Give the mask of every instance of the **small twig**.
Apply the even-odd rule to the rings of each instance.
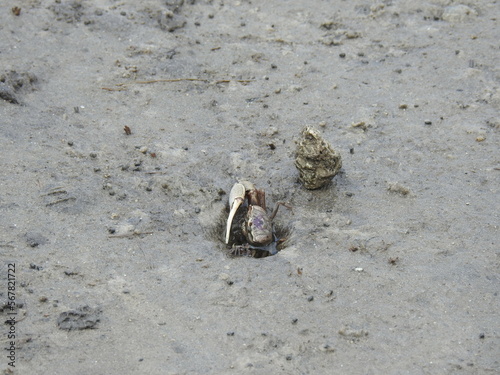
[[[64,187],[56,187],[54,188],[53,188],[49,191],[47,193],[40,195],[42,196],[46,196],[60,194],[66,194],[67,192]]]
[[[103,87],[102,90],[113,91],[122,91],[126,90],[126,86],[137,84],[147,84],[158,83],[167,82],[165,83],[174,82],[181,82],[185,81],[192,82],[201,82],[210,83],[211,81],[207,79],[193,78],[177,78],[173,79],[162,79],[143,81],[136,81],[124,83],[116,84],[117,88],[111,88]],[[253,80],[235,80],[225,79],[223,80],[218,80],[214,81],[215,84],[235,82],[245,84],[255,81]]]
[[[110,88],[104,87],[101,89],[108,91],[126,91],[126,88],[121,88],[123,87],[117,88]]]
[[[76,200],[76,198],[72,197],[67,197],[69,198],[64,198],[57,200],[53,202],[50,202],[46,204],[46,207],[49,207],[57,204],[62,203],[73,200]]]
[[[140,81],[135,81],[127,83],[122,83],[115,85],[118,86],[127,86],[133,84],[147,84],[163,82],[173,82],[190,81],[194,81],[207,82],[209,81],[205,79],[193,78],[178,78],[174,79],[160,79],[156,80]]]
[[[109,235],[108,238],[125,238],[142,235],[152,234],[155,232],[132,232],[134,233],[129,233],[113,235]]]

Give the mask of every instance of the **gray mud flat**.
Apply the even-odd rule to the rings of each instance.
[[[500,374],[499,262],[500,102],[498,59],[498,3],[494,1],[339,1],[208,1],[95,1],[39,0],[0,3],[0,256],[2,261],[1,316],[6,321],[15,311],[15,368],[3,354],[0,363],[2,373],[35,374]],[[278,201],[289,201],[294,211],[280,210],[276,222],[292,229],[287,247],[276,255],[260,259],[229,257],[217,228],[232,184],[243,177],[266,191],[270,208]],[[294,164],[295,142],[304,126],[315,126],[342,156],[342,170],[328,187],[311,192],[301,187]],[[10,311],[7,285],[8,263],[15,263],[15,309]],[[2,342],[6,348],[9,325],[3,325]]]

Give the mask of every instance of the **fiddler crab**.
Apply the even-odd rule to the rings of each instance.
[[[233,245],[231,255],[240,256],[252,256],[256,257],[272,255],[278,252],[277,246],[286,239],[277,239],[273,231],[272,221],[276,215],[280,205],[284,206],[291,210],[291,206],[283,202],[277,202],[275,207],[270,216],[267,212],[265,201],[265,192],[256,188],[253,183],[246,181],[241,181],[232,187],[229,197],[230,212],[228,218],[226,229],[225,242],[229,244],[233,220],[238,210],[247,199],[247,205],[242,206],[246,209],[246,213],[240,229],[247,244]],[[256,254],[261,254],[260,256],[256,256]]]

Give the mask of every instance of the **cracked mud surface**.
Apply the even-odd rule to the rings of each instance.
[[[497,26],[498,3],[481,1],[246,1],[40,1],[30,1],[0,5],[0,166],[0,254],[3,265],[15,261],[18,313],[15,374],[145,373],[154,374],[361,374],[491,374],[500,371],[498,211],[500,105]],[[243,177],[266,191],[270,208],[278,201],[289,201],[294,213],[279,212],[277,222],[292,229],[291,244],[276,255],[260,259],[227,257],[223,243],[213,235],[233,183]],[[315,126],[342,156],[342,170],[326,188],[310,192],[300,185],[294,163],[295,142],[304,126]],[[57,318],[83,308],[100,313],[91,319],[91,329],[60,329]],[[6,289],[0,289],[0,315],[6,316]],[[0,370],[7,370],[6,358],[2,358]]]

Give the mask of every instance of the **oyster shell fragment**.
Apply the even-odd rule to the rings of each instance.
[[[302,132],[300,140],[297,143],[295,165],[299,172],[299,179],[307,189],[318,189],[329,183],[332,178],[336,175],[342,166],[341,157],[339,153],[333,149],[331,145],[323,139],[319,131],[311,127],[306,127]]]

